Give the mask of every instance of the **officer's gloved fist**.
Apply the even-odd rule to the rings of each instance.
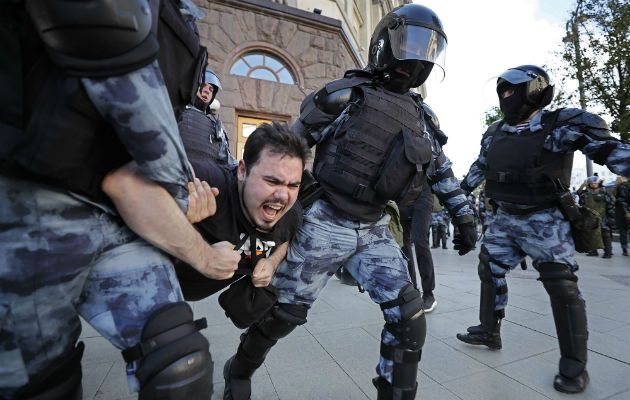
[[[458,232],[454,236],[453,242],[455,250],[458,250],[458,255],[463,255],[475,248],[475,244],[477,239],[477,233],[473,224],[474,223],[464,223],[459,225],[458,226]]]

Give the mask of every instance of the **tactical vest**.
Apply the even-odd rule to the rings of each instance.
[[[593,193],[589,191],[586,191],[583,196],[584,196],[584,206],[585,206],[597,212],[601,218],[606,215],[606,205],[605,192],[600,189],[597,193]]]
[[[559,110],[543,115],[542,120],[543,129],[537,132],[526,131],[519,134],[506,132],[501,129],[502,124],[498,124],[493,132],[489,131],[485,134],[494,136],[486,154],[487,165],[485,173],[487,196],[497,201],[503,201],[516,204],[543,206],[547,205],[552,206],[555,202],[555,193],[561,189],[558,183],[565,187],[569,187],[573,158],[573,153],[558,153],[549,151],[543,148],[545,140],[555,127]]]
[[[188,105],[182,116],[182,120],[179,124],[179,130],[188,157],[203,160],[210,160],[216,163],[223,164],[227,164],[227,157],[221,155],[222,141],[222,131],[220,134],[216,131],[221,127],[203,112],[191,106]]]
[[[371,79],[360,77],[350,77],[326,84],[326,91],[330,93],[346,88],[354,87],[362,91],[363,102],[351,109],[349,118],[330,136],[318,145],[314,165],[314,174],[324,189],[326,198],[344,213],[366,221],[374,221],[380,217],[388,200],[393,200],[402,205],[412,204],[421,191],[426,179],[426,172],[432,160],[431,142],[425,135],[421,107],[407,94],[392,93],[372,84]]]
[[[85,195],[95,201],[109,201],[101,189],[101,182],[106,174],[131,160],[131,156],[119,140],[112,125],[105,121],[89,99],[85,90],[78,77],[70,76],[52,62],[22,4],[1,8],[2,19],[0,29],[0,39],[7,44],[0,47],[0,59],[12,60],[11,67],[0,71],[0,77],[3,83],[0,94],[2,109],[0,113],[0,166],[2,173],[63,188]],[[192,35],[176,36],[191,27],[184,20],[176,4],[172,1],[161,1],[158,23],[160,53],[163,57],[164,48],[177,48],[185,45],[191,57],[182,56],[161,71],[168,87],[176,93],[184,86],[196,79],[188,75],[200,64],[199,55],[190,53]],[[172,94],[171,98],[173,109],[182,111],[191,98],[181,99]],[[180,18],[180,30],[174,30],[166,27],[171,22]],[[199,47],[198,36],[195,43]]]

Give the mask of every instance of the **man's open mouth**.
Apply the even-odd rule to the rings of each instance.
[[[274,220],[279,213],[284,209],[284,205],[274,204],[264,204],[262,208],[264,217],[266,220],[270,221]]]

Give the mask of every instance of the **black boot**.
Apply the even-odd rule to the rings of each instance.
[[[455,336],[460,340],[466,343],[476,345],[484,345],[493,350],[498,350],[502,348],[502,343],[500,335],[500,327],[501,321],[504,317],[504,310],[495,310],[496,296],[497,293],[507,293],[507,286],[502,287],[499,291],[495,286],[489,264],[489,256],[486,248],[483,245],[479,256],[480,262],[478,268],[481,286],[480,291],[480,306],[479,317],[481,324],[477,326],[472,326],[467,329],[467,333],[459,333]]]
[[[583,392],[585,388],[588,384],[590,379],[589,378],[588,372],[585,370],[575,378],[570,378],[566,377],[560,373],[555,376],[554,383],[554,388],[558,391],[571,394],[579,393]]]
[[[552,309],[560,350],[559,372],[554,379],[554,388],[560,392],[571,393],[579,393],[583,391],[589,382],[588,374],[586,370],[587,356],[587,344],[588,336],[585,303],[580,296],[576,278],[565,264],[545,263],[539,265],[544,286],[550,297]]]
[[[390,400],[394,399],[394,389],[392,385],[388,381],[383,378],[379,376],[372,379],[372,384],[376,387],[377,391],[377,400]],[[417,382],[414,389],[400,391],[402,390],[398,389],[397,391],[397,395],[396,399],[405,400],[411,400],[415,399],[416,395],[417,387]]]
[[[593,250],[589,252],[585,255],[590,256],[598,256],[598,252],[597,250]]]
[[[228,359],[224,365],[223,374],[225,381],[224,395],[223,400],[249,400],[251,397],[251,377],[261,364],[248,362],[250,360],[236,360],[237,357],[241,358],[243,356],[237,352],[237,354]]]
[[[628,251],[627,247],[622,247],[622,255],[624,256],[628,256]]]
[[[459,340],[472,345],[485,345],[492,350],[500,350],[502,347],[502,341],[500,335],[500,326],[501,320],[497,319],[496,325],[494,330],[489,332],[484,330],[484,328],[480,325],[476,326],[472,326],[467,329],[467,333],[458,333],[456,336]]]
[[[249,400],[251,396],[251,378],[254,373],[263,363],[269,351],[277,342],[281,338],[285,337],[299,325],[306,322],[307,309],[300,306],[294,306],[281,304],[278,308],[275,308],[259,322],[251,326],[247,332],[241,336],[241,342],[235,355],[226,362],[223,372],[225,381],[224,400]],[[297,309],[301,310],[304,316],[296,317],[295,313],[299,313]],[[294,314],[290,314],[281,307],[290,308]]]

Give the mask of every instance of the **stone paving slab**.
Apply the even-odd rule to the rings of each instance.
[[[419,387],[417,398],[425,400],[583,399],[596,400],[630,400],[630,258],[615,255],[609,260],[578,255],[580,288],[586,301],[590,335],[588,346],[590,385],[583,395],[568,395],[556,392],[552,386],[559,356],[555,328],[547,295],[528,259],[528,270],[515,269],[508,276],[509,302],[502,328],[503,349],[499,351],[464,344],[455,338],[456,332],[463,332],[467,326],[478,324],[479,285],[476,253],[460,257],[452,250],[434,249],[437,307],[427,318],[427,336],[418,375]],[[376,392],[371,383],[377,361],[382,322],[381,312],[366,295],[332,278],[309,314],[309,322],[278,343],[270,353],[265,363],[253,377],[253,400],[376,399]],[[137,399],[128,392],[122,358],[117,350],[86,323],[80,339],[87,345],[84,360],[84,399]],[[221,399],[223,389],[222,366],[235,351],[241,331],[232,325],[218,305],[216,296],[191,304],[197,318],[205,316],[210,326],[202,332],[209,338],[215,366],[213,378],[215,389],[212,399]]]

